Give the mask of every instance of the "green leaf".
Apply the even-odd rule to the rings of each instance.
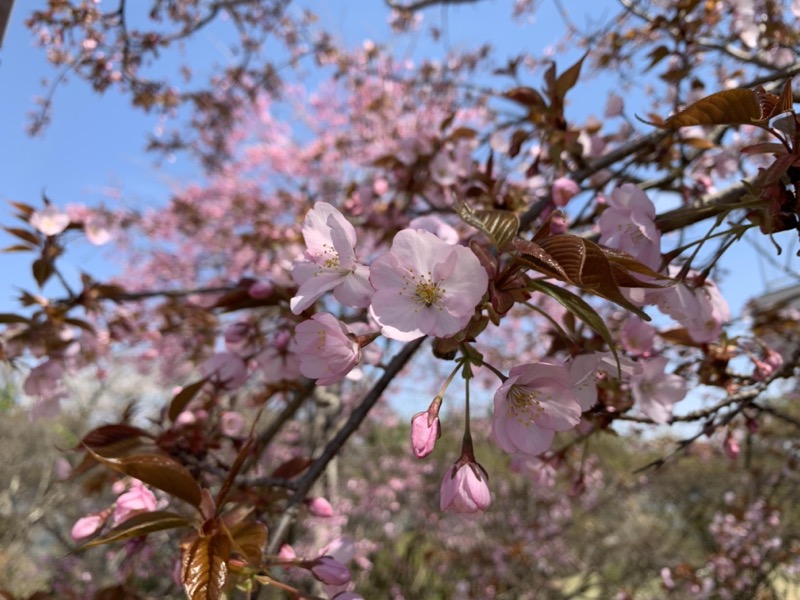
[[[185,501],[197,509],[202,499],[201,489],[195,478],[184,466],[168,456],[153,454],[141,454],[122,457],[106,457],[99,454],[87,447],[88,452],[99,462],[113,469],[140,480],[145,483]]]
[[[226,532],[218,530],[209,535],[200,535],[184,545],[182,556],[182,567],[181,572],[184,589],[189,600],[220,600],[227,580],[228,570],[228,563],[232,550],[232,544],[229,536]]]
[[[207,381],[207,377],[196,382],[186,386],[174,396],[170,404],[168,415],[170,420],[174,421],[196,395]]]
[[[575,294],[563,288],[543,280],[531,280],[528,284],[529,289],[543,293],[554,299],[564,306],[567,310],[578,318],[598,334],[604,340],[614,356],[617,363],[620,380],[621,378],[621,367],[613,338],[604,321],[591,305]]]
[[[513,212],[501,210],[474,210],[463,202],[459,202],[455,208],[456,213],[460,216],[463,221],[486,234],[498,250],[503,250],[509,246],[519,230],[519,219]]]
[[[167,511],[153,511],[134,515],[105,534],[82,545],[77,549],[81,550],[93,547],[144,535],[158,531],[191,526],[192,522],[181,515]]]

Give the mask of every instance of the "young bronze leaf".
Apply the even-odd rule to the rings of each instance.
[[[79,444],[75,446],[74,450],[79,450],[85,447],[95,450],[121,442],[142,437],[151,437],[149,433],[139,428],[124,424],[113,424],[99,427],[86,434]]]
[[[18,238],[35,246],[39,245],[40,241],[39,237],[31,231],[25,229],[17,228],[3,227],[4,230]]]
[[[756,99],[756,95],[753,91],[744,89],[731,89],[712,94],[695,102],[657,126],[664,129],[675,129],[688,126],[701,125],[718,125],[753,124],[761,118],[762,111]]]
[[[43,259],[37,259],[32,266],[32,275],[41,289],[54,273],[54,267],[52,261]]]
[[[234,549],[246,559],[254,567],[260,565],[263,557],[263,552],[268,536],[268,531],[266,526],[258,522],[251,521],[238,523],[229,530],[234,543]]]
[[[289,479],[301,473],[311,465],[313,461],[311,458],[299,456],[288,460],[280,465],[271,473],[271,477],[276,478],[282,478]]]
[[[562,100],[565,98],[567,92],[575,86],[578,81],[583,62],[588,54],[586,52],[578,61],[558,77],[555,83],[555,92],[558,98]]]
[[[526,240],[516,239],[513,245],[516,250],[522,254],[514,260],[547,275],[565,281],[569,281],[568,275],[564,270],[538,243]]]
[[[468,224],[485,233],[498,250],[503,250],[509,245],[516,235],[519,229],[519,219],[513,212],[500,210],[480,210],[476,211],[463,202],[459,202],[455,208],[456,213]]]
[[[141,454],[122,457],[105,457],[95,452],[90,448],[86,448],[95,459],[113,469],[140,480],[145,483],[183,500],[196,508],[201,504],[201,489],[198,483],[188,470],[175,460],[167,456],[154,454]]]
[[[82,545],[78,549],[80,550],[140,536],[159,531],[191,526],[191,521],[178,514],[167,511],[153,511],[134,515],[105,534]]]
[[[560,234],[542,240],[540,244],[545,251],[561,266],[568,276],[568,282],[622,306],[647,321],[651,319],[638,307],[629,301],[621,292],[615,281],[613,272],[609,262],[600,246],[588,240],[570,234]]]
[[[661,273],[654,271],[631,255],[623,251],[606,247],[607,246],[599,246],[608,260],[613,265],[617,265],[625,270],[629,272],[634,272],[638,274],[660,280],[673,281],[670,277]]]
[[[502,96],[519,104],[528,108],[545,106],[545,101],[539,92],[532,88],[520,86],[503,92]]]
[[[0,313],[0,324],[17,323],[29,323],[29,319],[20,315],[9,313]]]
[[[189,600],[221,600],[227,579],[228,571],[228,563],[232,550],[231,540],[226,532],[217,530],[209,535],[199,535],[183,546],[181,575],[183,585]]]
[[[170,404],[168,415],[170,420],[174,421],[185,408],[191,400],[195,397],[207,380],[207,377],[196,382],[186,386],[174,396]]]
[[[228,474],[215,499],[215,503],[219,510],[224,504],[227,495],[235,479],[249,454],[255,440],[251,432],[250,437],[240,450]]]
[[[598,334],[605,342],[612,352],[619,367],[619,361],[613,339],[606,325],[594,308],[578,296],[565,289],[543,280],[531,280],[528,284],[529,289],[543,293],[554,299],[564,306],[569,312],[577,317]]]

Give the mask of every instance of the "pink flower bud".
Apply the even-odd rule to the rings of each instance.
[[[72,540],[79,541],[94,535],[104,525],[108,518],[109,512],[108,510],[97,513],[88,515],[77,520],[71,531]]]
[[[279,549],[278,556],[283,560],[291,561],[297,559],[297,555],[293,547],[287,544],[283,544]]]
[[[464,462],[460,461],[446,471],[441,485],[440,498],[440,510],[463,514],[467,514],[485,511],[491,505],[491,497],[488,485],[488,475],[480,464],[473,462]]]
[[[153,493],[138,480],[134,480],[129,490],[120,496],[116,502],[113,514],[113,522],[115,526],[123,522],[136,514],[155,510],[157,506],[157,501]]]
[[[315,516],[325,518],[331,517],[333,514],[333,509],[328,500],[322,497],[316,497],[307,501],[307,505],[310,513]]]
[[[252,298],[257,299],[263,299],[268,297],[272,294],[273,290],[273,285],[269,282],[258,282],[249,287],[248,293]]]
[[[238,437],[241,433],[245,425],[245,421],[243,416],[237,412],[231,411],[224,411],[220,417],[220,428],[223,434],[230,437]]]
[[[437,440],[441,435],[441,428],[438,416],[431,417],[428,411],[418,413],[412,417],[411,426],[411,443],[414,454],[417,458],[422,458],[431,453]]]
[[[732,435],[728,434],[725,439],[723,447],[726,455],[732,460],[736,459],[740,453],[741,448],[739,443],[737,439]]]
[[[311,567],[311,571],[315,578],[325,584],[337,586],[345,585],[351,581],[351,575],[347,566],[335,559],[329,556],[322,556],[314,561]]]

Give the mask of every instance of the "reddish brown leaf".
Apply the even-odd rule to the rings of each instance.
[[[216,499],[216,505],[219,509],[223,506],[227,495],[235,479],[249,454],[254,442],[252,434],[240,450],[224,482],[220,489]]]
[[[252,521],[250,522],[242,522],[234,526],[229,530],[234,543],[234,549],[248,561],[254,567],[260,565],[263,557],[263,550],[266,544],[268,536],[268,529],[264,524]]]
[[[555,83],[555,92],[558,98],[562,100],[565,98],[567,92],[575,86],[578,81],[583,62],[588,54],[586,52],[579,60],[558,77]]]
[[[196,382],[186,386],[174,396],[170,404],[168,415],[170,420],[175,421],[179,414],[185,409],[188,404],[197,394],[207,381],[207,377]]]
[[[4,227],[5,231],[14,236],[37,247],[41,241],[36,234],[26,229],[16,228]]]
[[[32,275],[41,289],[54,273],[54,268],[53,264],[50,260],[40,259],[35,260],[32,266]]]
[[[506,91],[501,95],[504,97],[528,108],[540,107],[546,105],[544,100],[540,93],[533,88],[520,86]]]
[[[518,261],[544,274],[564,281],[568,281],[568,275],[564,270],[538,243],[526,240],[516,239],[512,246],[523,255],[517,258]]]
[[[9,313],[0,313],[0,323],[6,324],[11,323],[29,323],[29,319],[20,315]]]
[[[142,437],[151,437],[149,433],[139,428],[123,424],[113,424],[99,427],[87,433],[81,441],[72,449],[77,450],[87,447],[93,450],[114,445],[121,442]],[[101,453],[105,456],[109,455]]]
[[[185,527],[189,527],[193,523],[181,515],[167,511],[153,511],[134,515],[105,534],[82,545],[79,549],[83,549],[141,536],[154,532]]]
[[[688,126],[701,125],[717,125],[754,124],[761,118],[762,110],[753,91],[744,89],[732,89],[718,92],[695,102],[657,126],[666,129],[675,129]]]
[[[498,250],[503,250],[512,242],[519,229],[519,219],[513,212],[502,210],[474,210],[464,202],[459,202],[454,209],[464,222],[485,233]]]
[[[227,580],[228,568],[228,563],[232,550],[231,540],[225,531],[216,530],[208,535],[198,535],[183,545],[181,576],[185,591],[189,600],[217,600],[221,598]]]
[[[201,504],[201,490],[199,484],[187,469],[175,460],[167,456],[154,454],[141,454],[124,457],[108,457],[102,456],[88,448],[95,459],[113,469],[140,480],[175,497],[180,498],[196,508]]]
[[[278,466],[272,473],[270,477],[277,478],[282,478],[289,479],[299,474],[309,467],[313,460],[308,457],[295,457]]]

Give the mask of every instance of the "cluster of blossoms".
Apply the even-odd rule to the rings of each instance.
[[[300,372],[323,386],[342,381],[359,363],[362,348],[380,335],[399,341],[411,341],[425,335],[448,339],[465,329],[479,310],[488,286],[488,273],[471,249],[457,244],[453,231],[432,219],[396,233],[390,249],[367,266],[356,260],[356,230],[335,207],[321,201],[306,216],[302,230],[306,245],[305,256],[294,264],[293,275],[299,288],[291,303],[292,312],[300,315],[330,290],[341,304],[353,308],[367,308],[373,324],[347,324],[328,313],[318,313],[296,326],[294,347],[300,357]],[[669,422],[673,405],[684,397],[687,383],[679,376],[665,372],[669,360],[653,349],[654,329],[641,322],[629,322],[622,343],[638,361],[602,353],[578,355],[564,362],[553,359],[513,367],[495,394],[491,436],[497,445],[511,455],[539,456],[550,448],[556,433],[572,430],[581,423],[582,415],[597,404],[597,380],[621,377],[642,412],[656,423]],[[660,239],[654,223],[655,210],[644,192],[628,184],[615,191],[601,221],[603,241],[635,255],[654,270],[660,267]],[[441,509],[464,513],[483,511],[491,504],[487,473],[474,457],[468,424],[460,459],[445,474],[441,487]],[[692,298],[697,309],[680,316],[705,321],[693,331],[717,329],[724,320],[724,307],[714,303],[705,285],[698,293],[684,285],[679,293],[667,288],[650,291],[648,302],[667,302],[674,297],[682,299],[684,308]],[[421,459],[430,453],[441,434],[439,415],[443,391],[426,411],[412,417],[411,442],[413,453]],[[709,307],[715,311],[715,321],[708,315]],[[561,186],[568,195],[576,190]],[[354,325],[367,333],[357,335]]]

